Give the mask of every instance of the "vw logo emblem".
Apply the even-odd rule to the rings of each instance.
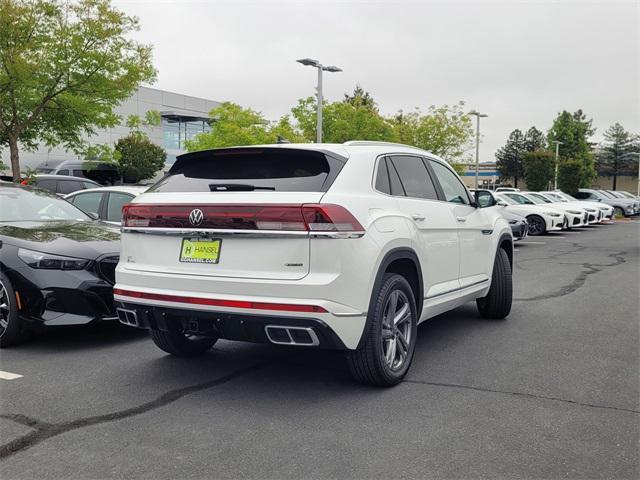
[[[198,226],[203,223],[204,215],[201,209],[194,209],[190,212],[189,216],[189,220],[190,222],[193,226]]]

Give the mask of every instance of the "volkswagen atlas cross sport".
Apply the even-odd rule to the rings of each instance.
[[[121,322],[147,329],[159,349],[182,357],[206,352],[219,338],[313,348],[345,349],[352,374],[361,382],[383,386],[395,385],[405,376],[414,355],[418,323],[475,299],[481,316],[502,319],[510,312],[512,297],[512,237],[510,227],[492,202],[481,208],[446,161],[409,146],[371,142],[349,142],[345,144],[291,144],[232,148],[189,153],[179,157],[164,178],[123,208],[121,258],[116,270],[114,295]]]

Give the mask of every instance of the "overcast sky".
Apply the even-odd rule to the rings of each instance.
[[[270,120],[287,113],[297,99],[314,94],[316,70],[296,63],[297,58],[309,57],[343,68],[343,73],[325,73],[324,93],[327,100],[336,100],[359,84],[372,94],[384,114],[464,100],[467,106],[489,114],[482,124],[481,161],[493,161],[495,152],[515,127],[525,130],[533,125],[546,132],[558,111],[582,108],[598,128],[594,140],[599,140],[605,128],[617,121],[631,131],[640,132],[640,9],[638,1],[618,2],[537,2],[319,1],[131,1],[115,1],[116,6],[141,19],[141,30],[136,38],[153,45],[155,63],[159,73],[154,87],[220,101],[232,101],[262,112]]]

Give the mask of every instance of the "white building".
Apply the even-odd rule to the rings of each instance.
[[[125,124],[128,115],[138,115],[143,120],[147,111],[154,110],[160,112],[162,119],[161,126],[145,129],[151,141],[165,148],[167,152],[167,164],[172,164],[175,160],[176,155],[184,153],[184,141],[209,130],[209,112],[214,108],[220,105],[220,102],[175,93],[147,87],[141,87],[133,95],[115,110],[122,118],[122,124],[113,128],[98,130],[95,135],[88,138],[89,143],[96,144],[108,144],[113,145],[119,139],[129,134],[130,130]],[[24,171],[27,167],[34,168],[44,162],[66,160],[83,159],[76,154],[59,147],[49,148],[43,145],[31,153],[25,150],[20,150],[20,164]],[[9,149],[4,147],[1,154],[3,163],[10,166]]]

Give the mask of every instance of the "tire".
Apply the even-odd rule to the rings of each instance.
[[[218,339],[217,337],[200,337],[192,338],[183,333],[182,331],[176,328],[168,331],[153,329],[150,330],[150,335],[155,344],[161,349],[166,352],[176,356],[185,357],[197,356],[203,354],[207,351],[215,344]]]
[[[417,331],[417,312],[413,291],[407,280],[402,275],[386,273],[383,277],[380,287],[374,292],[363,337],[358,348],[348,353],[348,364],[353,377],[359,382],[373,386],[388,387],[399,384],[409,370],[415,350]],[[397,322],[387,322],[387,317],[395,317]]]
[[[505,250],[501,248],[497,252],[494,264],[491,286],[488,294],[484,297],[476,300],[477,307],[482,317],[494,319],[504,319],[510,312],[512,304],[512,271],[508,256]]]
[[[23,321],[19,318],[15,292],[11,284],[6,276],[0,272],[0,348],[9,347],[23,342],[29,338],[30,333]]]
[[[614,218],[617,217],[626,217],[624,210],[620,207],[616,207],[618,206],[614,207]]]
[[[547,232],[545,220],[541,217],[537,215],[531,215],[527,217],[527,222],[529,226],[529,235],[535,236],[544,234]]]

